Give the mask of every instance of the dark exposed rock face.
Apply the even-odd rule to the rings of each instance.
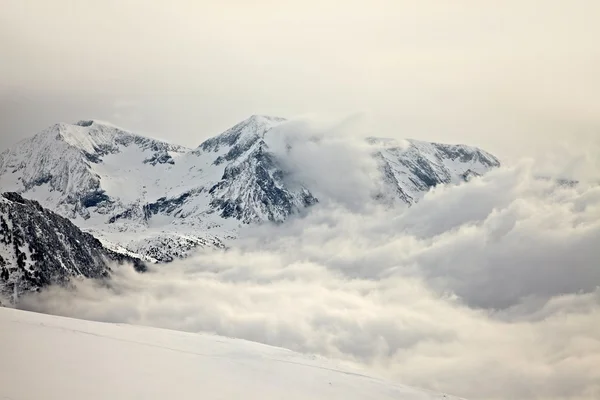
[[[81,196],[80,201],[82,206],[87,208],[92,207],[98,207],[102,203],[107,202],[111,202],[110,196],[106,195],[105,190],[94,190],[96,191],[91,191]]]
[[[185,216],[181,208],[190,197],[197,193],[202,192],[202,190],[191,190],[193,191],[188,191],[176,197],[167,199],[166,197],[162,197],[151,203],[144,205],[144,214],[147,220],[152,217],[150,216],[162,213],[166,215],[172,215],[176,217],[184,218]]]
[[[225,166],[221,179],[209,188],[208,193],[211,197],[209,204],[222,218],[234,218],[246,224],[265,221],[282,222],[291,215],[308,206],[316,204],[319,200],[304,186],[292,187],[284,181],[285,173],[280,162],[269,149],[265,136],[273,127],[286,120],[282,118],[255,115],[219,135],[204,142],[192,153],[198,155],[216,153],[222,153],[211,163],[216,166]]]
[[[100,242],[91,235],[83,232],[67,219],[44,208],[35,201],[23,199],[19,194],[10,192],[0,195],[0,293],[11,295],[16,290],[16,294],[37,290],[50,284],[66,285],[71,277],[81,277],[101,279],[109,278],[111,270],[109,264],[115,263],[132,262],[138,271],[145,271],[145,264],[138,259],[115,253],[104,248]]]
[[[275,222],[281,222],[290,215],[298,211],[303,207],[307,207],[315,204],[319,201],[305,188],[295,191],[289,190],[283,180],[284,174],[273,155],[265,150],[266,144],[262,141],[253,143],[254,148],[249,148],[245,159],[240,163],[228,166],[225,170],[221,181],[212,187],[209,192],[213,197],[210,205],[219,211],[221,216],[225,218],[235,218],[245,223],[267,220]]]

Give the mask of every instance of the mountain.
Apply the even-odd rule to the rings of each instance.
[[[475,147],[463,145],[452,145],[426,142],[409,139],[401,143],[393,139],[385,139],[370,137],[366,139],[370,144],[381,148],[373,154],[378,161],[386,188],[397,198],[410,205],[415,203],[431,188],[440,184],[457,184],[481,175],[493,168],[501,166],[499,160],[491,154]]]
[[[216,169],[222,178],[208,190],[211,196],[210,205],[224,218],[235,218],[245,223],[267,221],[282,222],[290,215],[305,207],[315,204],[317,200],[306,187],[290,188],[284,181],[284,172],[274,155],[270,151],[265,139],[266,133],[274,127],[284,122],[283,118],[260,116],[253,116],[223,133],[202,143],[192,154],[203,160],[207,160],[213,169]]]
[[[107,247],[115,251],[139,256],[149,261],[165,262],[187,256],[194,247],[224,247],[227,239],[235,238],[242,225],[267,221],[282,222],[291,215],[318,203],[309,186],[287,179],[290,172],[284,166],[285,162],[270,149],[278,126],[287,123],[283,118],[254,115],[192,149],[145,137],[100,121],[81,121],[75,124],[57,124],[22,142],[0,154],[0,187],[4,190],[17,192],[70,219],[83,230],[94,235]],[[442,183],[457,183],[481,174],[500,164],[495,157],[477,148],[460,145],[447,145],[409,140],[402,143],[387,139],[368,138],[367,142],[373,149],[372,153],[380,168],[383,191],[381,197],[412,205],[432,187]]]
[[[91,235],[80,230],[68,219],[42,207],[35,201],[23,199],[18,193],[5,193],[0,196],[0,293],[6,297],[19,296],[25,292],[37,290],[52,283],[66,285],[71,277],[106,278],[110,275],[110,263],[132,262],[138,270],[144,270],[145,266],[140,260],[107,250]]]
[[[195,334],[145,327],[85,321],[0,307],[0,325],[2,332],[0,343],[0,374],[3,383],[0,387],[0,399],[43,399],[52,400],[87,399],[91,400],[110,399],[221,399],[225,400],[251,398],[268,400],[279,399],[338,399],[351,400],[372,399],[435,400],[460,400],[455,397],[405,386],[373,377],[331,361],[300,354],[284,349],[246,341],[207,334]]]
[[[157,165],[172,165],[175,157],[188,151],[184,148],[130,133],[114,126],[87,121],[81,121],[73,125],[61,123],[53,125],[30,139],[25,140],[0,155],[0,181],[4,190],[24,192],[32,192],[33,197],[38,197],[61,213],[70,218],[80,217],[86,219],[90,217],[90,208],[102,205],[108,208],[106,190],[118,192],[120,197],[127,201],[138,198],[139,190],[128,176],[115,177],[110,175],[127,173],[128,169],[141,163],[150,167]],[[104,174],[113,177],[112,182],[101,182]],[[109,210],[105,209],[96,210],[101,213]]]

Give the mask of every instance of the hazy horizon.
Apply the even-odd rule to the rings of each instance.
[[[0,148],[4,148],[57,122],[73,122],[83,119],[101,119],[140,133],[192,147],[253,114],[341,119],[361,115],[368,135],[478,145],[503,159],[554,158],[564,150],[597,163],[600,120],[600,53],[594,40],[600,33],[595,17],[600,14],[600,3],[591,0],[561,1],[508,0],[501,3],[463,0],[454,2],[362,1],[246,2],[231,0],[217,3],[180,0],[150,5],[139,1],[73,2],[62,0],[50,2],[1,0],[0,48],[8,62],[0,65]]]

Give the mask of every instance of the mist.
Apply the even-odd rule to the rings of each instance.
[[[502,167],[462,185],[435,187],[414,207],[362,204],[343,186],[345,182],[358,193],[369,192],[369,163],[357,160],[353,170],[331,169],[321,179],[309,169],[304,177],[326,187],[338,177],[340,194],[279,225],[248,226],[225,251],[202,250],[188,259],[151,267],[149,273],[137,274],[132,268],[115,266],[110,282],[75,281],[75,290],[53,287],[20,300],[19,307],[35,311],[108,322],[139,324],[195,332],[207,332],[255,341],[338,360],[406,384],[471,398],[502,399],[596,399],[600,391],[600,278],[600,185],[583,182],[571,188],[536,176],[534,162],[527,160]],[[342,161],[361,152],[360,144],[345,150],[337,145],[336,135],[313,129],[306,146],[318,146],[322,154]],[[301,156],[304,146],[295,146]]]

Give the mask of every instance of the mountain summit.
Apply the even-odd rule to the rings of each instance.
[[[0,187],[5,191],[17,192],[70,219],[83,230],[93,234],[112,250],[137,255],[149,261],[168,261],[185,256],[196,246],[223,246],[223,240],[236,237],[240,225],[267,221],[282,222],[293,214],[318,203],[311,189],[301,182],[291,185],[286,179],[285,161],[271,151],[267,132],[287,121],[283,118],[254,115],[222,133],[205,141],[194,150],[150,138],[95,120],[56,124],[0,154]],[[373,146],[372,155],[379,165],[381,184],[388,197],[412,206],[434,185],[462,182],[500,165],[495,157],[477,148],[463,145],[448,145],[410,140],[401,145],[389,139],[368,138],[367,142]]]
[[[227,146],[231,147],[236,146],[244,147],[249,143],[264,138],[265,133],[274,127],[286,121],[284,118],[258,115],[254,115],[237,124],[231,128],[220,134],[203,142],[198,148],[199,151],[219,151],[220,146]]]

